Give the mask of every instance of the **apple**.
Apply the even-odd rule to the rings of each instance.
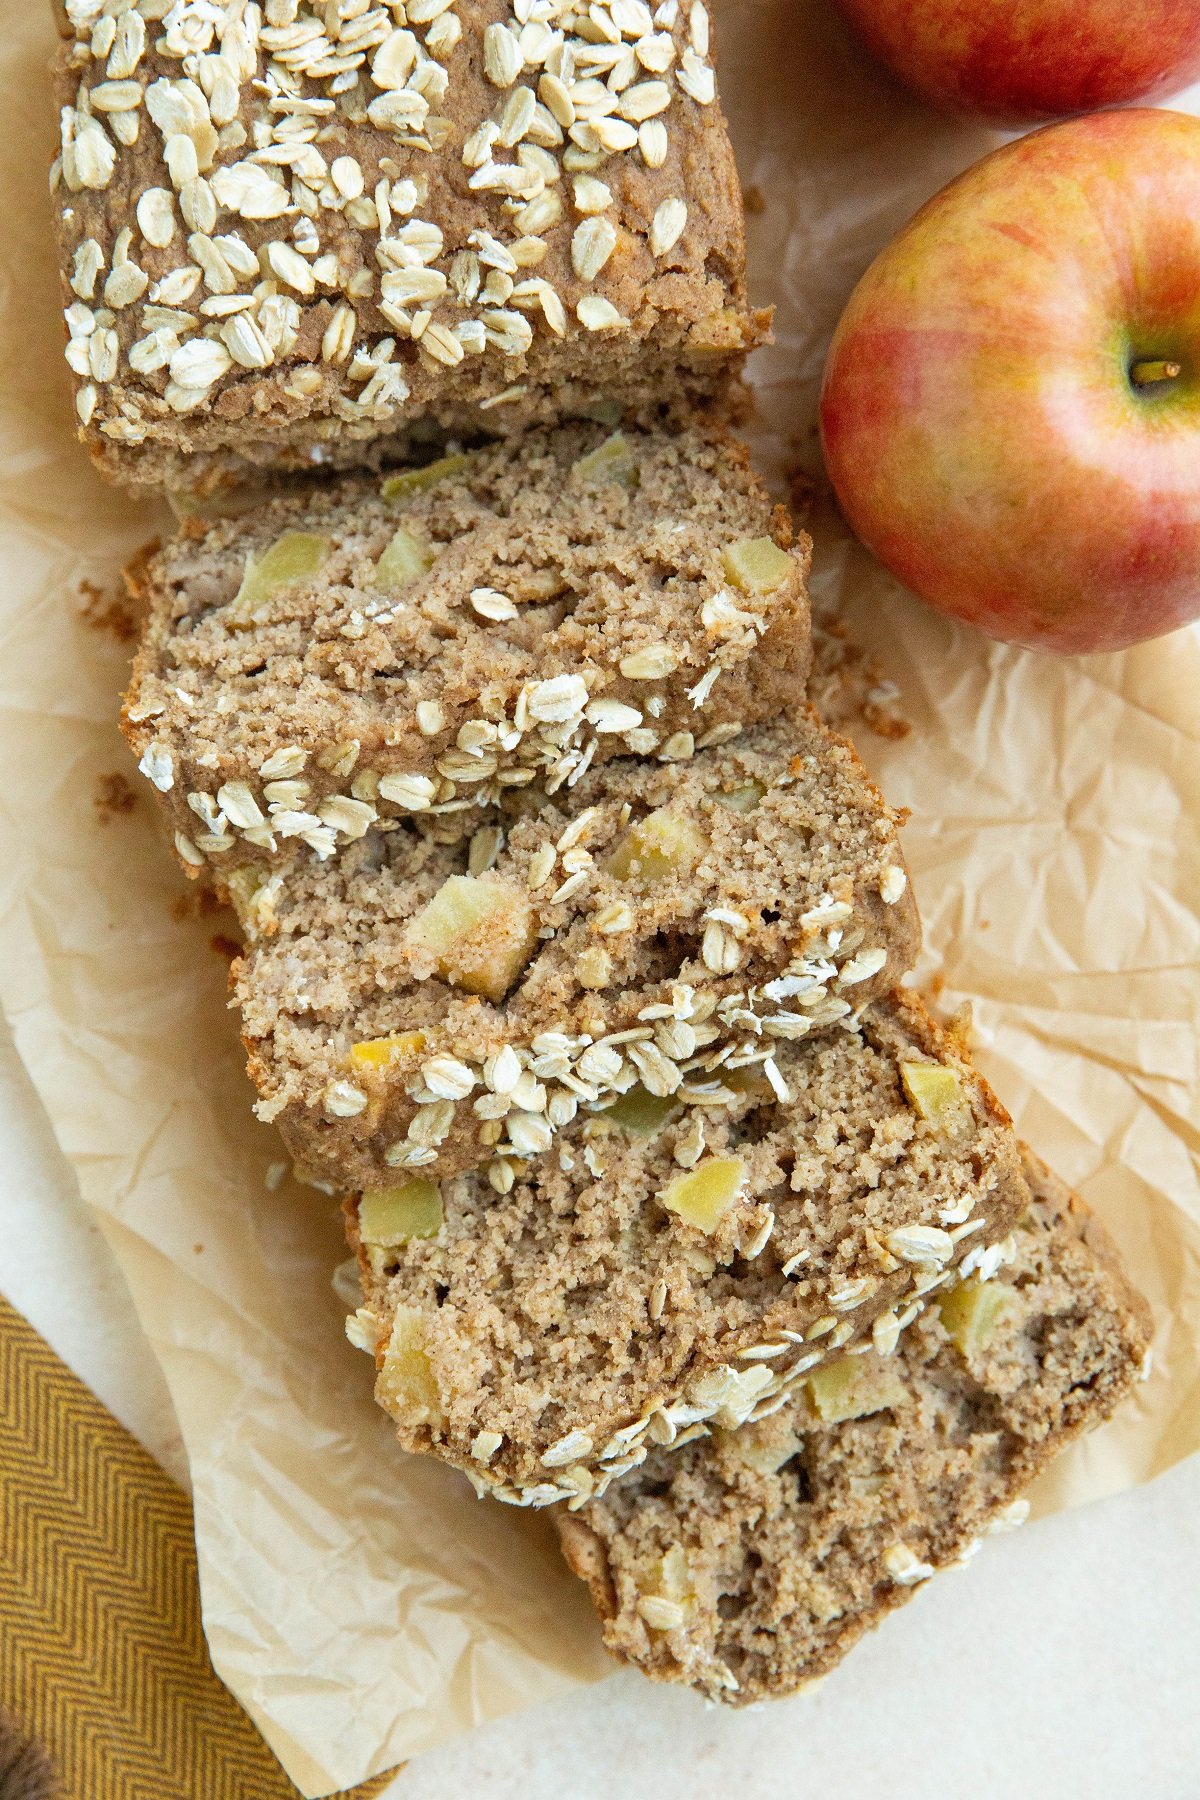
[[[1177,112],[1141,109],[1102,113],[1043,129],[989,154],[928,202],[871,265],[852,295],[829,348],[821,398],[821,432],[828,472],[846,518],[886,567],[934,607],[1012,643],[1069,653],[1119,649],[1159,635],[1200,616],[1200,120]]]
[[[1132,101],[1161,98],[1200,78],[1200,9],[1195,0],[842,0],[842,5],[868,46],[904,83],[942,106],[1009,122],[1032,122]]]

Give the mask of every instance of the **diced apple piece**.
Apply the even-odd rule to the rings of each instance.
[[[227,620],[234,629],[248,628],[261,620],[271,599],[280,592],[300,584],[317,574],[327,560],[332,548],[331,540],[325,536],[303,532],[287,532],[280,537],[255,561],[248,561],[239,589],[228,609]]]
[[[745,1425],[735,1430],[716,1434],[723,1445],[733,1452],[739,1460],[758,1473],[765,1475],[773,1475],[795,1456],[802,1447],[802,1440],[790,1431],[779,1432],[776,1420],[768,1419]]]
[[[536,920],[528,891],[492,873],[477,876],[450,876],[408,927],[405,940],[413,948],[431,953],[438,975],[452,985],[499,1004],[529,961],[538,938]]]
[[[606,864],[607,872],[620,880],[658,881],[674,873],[685,874],[692,869],[707,847],[707,840],[691,822],[666,807],[652,812],[628,830],[615,847]]]
[[[223,881],[233,907],[242,923],[251,908],[255,897],[265,878],[261,867],[251,864],[245,864],[223,873]]]
[[[769,537],[736,541],[721,552],[723,566],[729,579],[744,593],[760,595],[776,591],[794,574],[796,566],[792,558]]]
[[[697,1602],[690,1568],[682,1545],[674,1544],[658,1561],[651,1576],[652,1585],[642,1592],[637,1603],[637,1612],[652,1630],[667,1632],[685,1625],[695,1612]]]
[[[713,1157],[702,1161],[692,1170],[675,1177],[658,1196],[665,1208],[706,1233],[712,1233],[737,1199],[746,1178],[746,1164],[738,1157]]]
[[[604,990],[611,982],[613,966],[611,953],[604,946],[592,945],[581,951],[575,961],[575,973],[580,985],[586,990],[596,992]]]
[[[905,1391],[903,1380],[894,1365],[868,1355],[844,1356],[817,1368],[806,1379],[813,1406],[824,1423],[835,1423],[867,1416],[902,1401]]]
[[[409,1031],[389,1035],[378,1039],[366,1040],[353,1045],[350,1052],[351,1063],[357,1068],[367,1070],[385,1070],[394,1065],[411,1059],[425,1049],[427,1035],[420,1031]]]
[[[723,356],[745,347],[745,326],[742,316],[732,307],[723,307],[698,319],[689,329],[687,342],[690,351]]]
[[[1017,1300],[1016,1290],[1009,1285],[995,1280],[983,1282],[971,1278],[950,1289],[942,1299],[939,1307],[941,1321],[951,1340],[968,1360],[974,1354],[985,1349],[994,1334],[999,1321]]]
[[[949,1138],[961,1138],[969,1133],[973,1125],[973,1116],[957,1072],[940,1064],[909,1061],[900,1064],[902,1082],[909,1099],[919,1116],[932,1126],[939,1135]]]
[[[243,928],[250,937],[266,937],[274,934],[278,928],[277,906],[283,879],[278,873],[272,875],[259,865],[247,864],[221,872],[225,890]]]
[[[387,1345],[377,1377],[375,1390],[377,1400],[398,1422],[407,1425],[439,1426],[445,1420],[436,1379],[426,1347],[424,1318],[416,1308],[399,1307],[396,1311]]]
[[[445,478],[459,472],[467,466],[468,460],[467,455],[457,454],[440,458],[420,468],[403,471],[389,477],[382,485],[381,496],[387,502],[402,502],[432,487]]]
[[[372,584],[383,589],[394,590],[407,586],[427,572],[436,560],[436,553],[411,532],[401,526],[396,532],[376,564]]]
[[[632,1087],[600,1116],[611,1121],[621,1129],[634,1136],[647,1137],[655,1135],[667,1120],[677,1109],[678,1103],[674,1098],[653,1095],[643,1086],[639,1084]]]
[[[444,1222],[444,1210],[439,1188],[427,1179],[415,1177],[402,1183],[382,1189],[368,1190],[362,1194],[358,1212],[359,1228],[364,1244],[386,1248],[401,1245],[415,1238],[435,1237]]]
[[[618,430],[591,451],[576,461],[574,472],[590,487],[616,482],[628,488],[636,487],[638,480],[638,468],[627,439]]]
[[[734,789],[714,795],[716,802],[727,809],[742,814],[752,811],[759,805],[766,792],[766,787],[755,779]]]

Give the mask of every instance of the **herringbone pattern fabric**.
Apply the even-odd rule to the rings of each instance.
[[[211,1668],[201,1624],[192,1517],[188,1499],[15,1310],[0,1296],[0,1701],[47,1750],[60,1778],[64,1800],[293,1800],[297,1793],[258,1733]],[[388,1776],[352,1790],[356,1800],[378,1793]]]

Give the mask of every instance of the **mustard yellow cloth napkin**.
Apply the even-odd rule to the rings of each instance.
[[[11,1305],[0,1296],[0,1706],[43,1748],[56,1772],[63,1800],[294,1800],[298,1793],[254,1726],[214,1673],[203,1637],[191,1509],[187,1497]],[[354,1800],[375,1796],[392,1777],[384,1775],[352,1790]]]

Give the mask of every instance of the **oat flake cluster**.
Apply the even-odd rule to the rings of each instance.
[[[604,290],[603,276],[625,229],[609,171],[612,159],[631,159],[646,172],[679,167],[669,153],[677,113],[711,107],[715,94],[706,6],[677,0],[513,0],[480,34],[485,115],[465,119],[454,89],[470,50],[454,0],[312,0],[67,0],[75,44],[66,67],[76,90],[61,112],[62,151],[54,170],[71,256],[67,360],[80,381],[76,403],[81,423],[126,446],[142,445],[162,414],[193,415],[234,377],[281,367],[290,399],[307,403],[323,389],[322,364],[342,374],[330,408],[341,421],[387,420],[410,399],[411,363],[398,348],[410,343],[426,373],[446,372],[475,357],[518,366],[537,336],[623,332],[630,322]],[[654,260],[670,259],[688,225],[688,199],[674,190],[658,197],[642,233]],[[455,211],[476,202],[478,222],[460,243],[446,241],[446,158],[459,164]],[[75,217],[89,194],[128,199],[127,222],[112,226],[125,207],[87,211],[94,228],[80,238]]]

